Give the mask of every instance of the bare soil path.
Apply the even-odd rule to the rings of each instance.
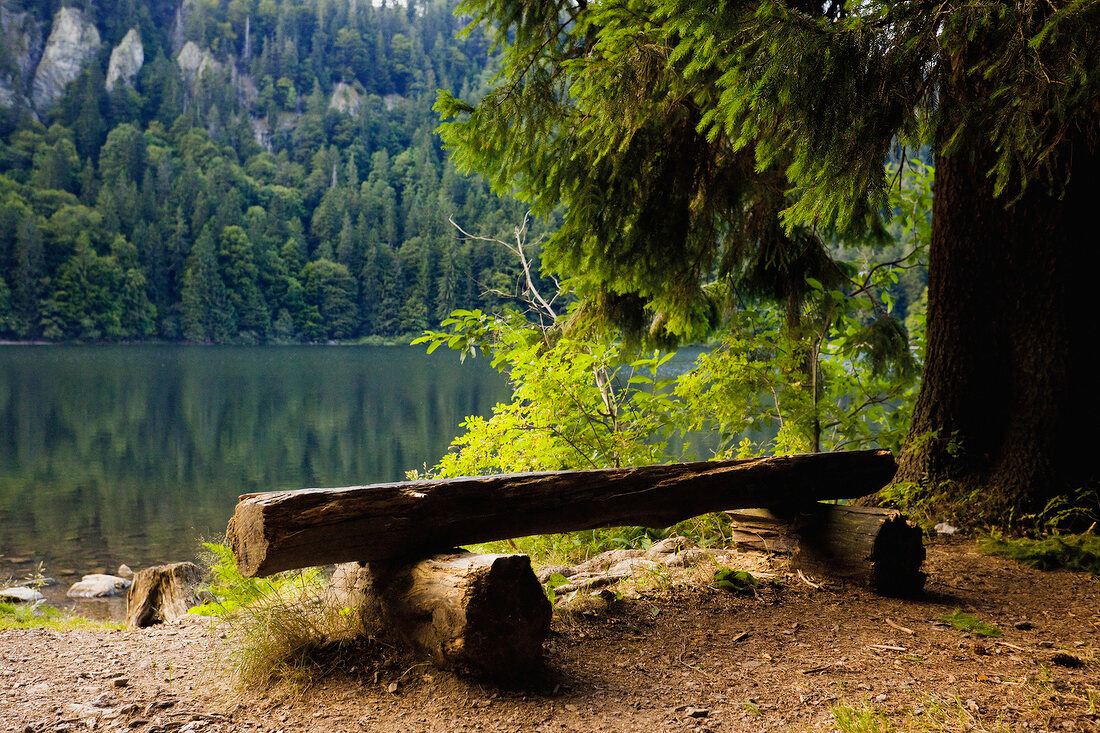
[[[228,681],[223,667],[230,638],[218,624],[197,620],[139,631],[80,631],[20,630],[0,632],[0,730],[279,731],[799,731],[830,730],[847,710],[872,711],[901,731],[1100,731],[1100,578],[1081,573],[1037,571],[977,553],[971,540],[937,541],[928,546],[928,593],[913,600],[889,599],[851,588],[814,589],[795,577],[747,598],[695,585],[676,585],[630,594],[596,613],[556,617],[543,671],[500,686],[469,680],[413,663],[344,655],[297,690],[239,690]],[[1003,631],[1000,638],[976,638],[937,620],[958,607]]]

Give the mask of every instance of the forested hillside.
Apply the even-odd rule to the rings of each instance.
[[[0,1],[0,339],[181,340],[204,342],[314,341],[414,333],[432,325],[456,307],[489,307],[513,286],[516,265],[503,248],[458,239],[446,218],[451,215],[469,231],[505,235],[523,218],[520,204],[494,196],[480,180],[458,176],[432,131],[439,119],[431,109],[438,87],[473,96],[491,73],[488,41],[481,31],[457,38],[464,24],[447,1],[372,4],[363,0],[92,0],[66,8],[63,2]]]

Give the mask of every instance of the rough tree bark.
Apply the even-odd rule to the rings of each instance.
[[[920,592],[927,578],[921,570],[925,555],[921,531],[897,511],[844,505],[817,504],[791,512],[776,512],[760,509],[752,509],[729,513],[732,523],[733,543],[735,547],[791,555],[791,566],[823,579],[839,580],[866,587],[886,595],[910,596]]]
[[[325,601],[337,608],[357,609],[363,628],[403,643],[440,666],[485,676],[517,675],[530,671],[541,659],[543,642],[548,634],[552,610],[526,555],[474,554],[458,550],[409,563],[348,563],[337,566]]]
[[[953,516],[964,521],[1005,525],[1042,510],[1050,499],[1096,480],[1090,445],[1093,431],[1082,429],[1095,418],[1100,401],[1087,356],[1097,335],[1092,278],[1100,268],[1100,248],[1096,247],[1095,192],[1100,189],[1100,148],[1093,144],[1100,128],[1094,120],[1091,130],[1077,130],[1050,153],[1059,175],[1052,193],[1044,180],[1032,180],[1024,195],[1011,205],[1012,190],[996,199],[989,173],[996,159],[990,144],[980,141],[937,159],[929,279],[926,356],[922,386],[896,480],[919,484],[915,496],[937,520]],[[956,103],[963,107],[978,92],[956,78]]]
[[[144,568],[135,574],[127,596],[127,626],[134,628],[141,628],[164,622],[173,622],[186,615],[188,609],[204,602],[198,588],[204,576],[204,570],[190,561]]]

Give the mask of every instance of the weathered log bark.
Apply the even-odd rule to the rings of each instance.
[[[242,495],[227,530],[239,570],[246,576],[263,575],[292,568],[348,561],[376,561],[421,556],[460,545],[522,536],[621,525],[664,527],[706,512],[748,507],[799,506],[819,499],[854,498],[877,491],[892,478],[896,466],[889,451],[858,451],[717,462],[701,462],[630,468],[535,473],[382,484],[368,486]]]
[[[792,555],[791,566],[815,576],[852,583],[886,595],[910,596],[923,589],[926,576],[921,570],[925,555],[921,532],[897,511],[844,505],[817,504],[791,513],[750,510],[730,513],[735,532],[734,543],[741,549],[755,549]]]
[[[190,561],[146,568],[135,573],[127,597],[127,625],[133,628],[141,628],[164,622],[172,622],[184,616],[189,608],[201,604],[203,600],[197,589],[204,575],[203,569]]]
[[[485,676],[524,673],[540,660],[552,610],[526,555],[473,554],[461,550],[406,564],[350,563],[339,566],[333,577],[327,602],[342,608],[357,608],[365,629],[376,629],[404,643],[439,666]]]
[[[755,551],[775,554],[788,555],[793,553],[797,546],[797,541],[791,530],[791,522],[778,516],[768,509],[750,508],[727,512],[731,521],[730,533],[731,537],[730,546],[740,551]]]

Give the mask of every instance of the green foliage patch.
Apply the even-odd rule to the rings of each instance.
[[[732,593],[739,594],[755,593],[759,580],[749,572],[721,566],[714,574],[713,583],[715,587]]]
[[[875,708],[868,701],[860,705],[842,704],[835,705],[830,708],[833,718],[833,724],[836,729],[848,733],[887,733],[895,729],[886,714],[881,710]]]
[[[320,569],[312,568],[285,572],[262,578],[251,578],[242,576],[237,569],[232,551],[228,546],[212,543],[203,543],[203,547],[210,555],[210,579],[202,588],[213,596],[214,600],[189,609],[189,613],[207,616],[222,616],[231,614],[265,599],[282,597],[297,588],[322,585]]]
[[[981,542],[979,548],[983,553],[1009,558],[1028,566],[1043,570],[1063,569],[1100,574],[1100,537],[1090,534],[1054,535],[1036,539],[1028,538],[1008,539],[998,536],[991,536]]]
[[[91,628],[114,629],[123,628],[123,624],[95,621],[72,615],[53,607],[36,603],[29,604],[0,602],[0,630],[34,628],[48,628],[56,630],[65,630],[77,628]]]
[[[963,612],[959,608],[948,614],[941,616],[939,620],[947,623],[959,630],[983,637],[1002,637],[1002,632],[994,626],[985,623],[978,619],[975,615]]]

